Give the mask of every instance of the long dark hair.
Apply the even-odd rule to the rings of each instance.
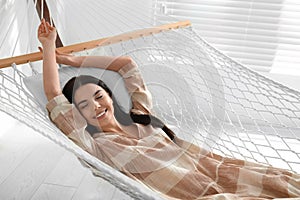
[[[112,99],[113,101],[114,110],[114,114],[119,123],[123,125],[129,125],[133,123],[137,123],[145,125],[151,125],[154,127],[160,128],[173,140],[175,136],[175,133],[166,126],[161,120],[154,116],[149,114],[135,114],[131,112],[130,114],[125,112],[118,103],[112,92],[109,88],[103,81],[92,76],[86,75],[79,75],[81,76],[74,77],[69,80],[65,85],[62,91],[64,95],[68,100],[71,103],[73,103],[73,95],[78,88],[86,84],[92,83],[97,85],[104,89],[109,95]],[[92,135],[98,132],[98,130],[95,126],[88,124],[86,130]]]

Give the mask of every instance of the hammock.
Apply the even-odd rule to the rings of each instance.
[[[180,137],[222,155],[258,162],[265,163],[295,171],[299,169],[300,161],[299,157],[300,153],[297,147],[300,143],[299,134],[300,112],[299,93],[266,78],[250,70],[227,57],[203,41],[190,27],[164,31],[146,36],[146,33],[141,37],[115,43],[117,36],[106,40],[108,45],[99,47],[97,51],[93,50],[90,54],[95,54],[101,52],[114,56],[125,55],[131,56],[138,64],[144,76],[146,83],[153,95],[155,113],[168,124],[177,127],[176,131]],[[98,170],[97,174],[110,182],[131,196],[138,199],[153,199],[156,195],[150,195],[150,191],[143,189],[133,181],[112,169],[76,146],[59,131],[49,120],[44,106],[45,101],[41,85],[41,75],[37,73],[32,76],[25,76],[13,63],[12,70],[1,70],[1,76],[0,109],[74,153],[78,157],[84,160]],[[101,74],[101,70],[92,69],[88,71],[78,70],[66,67],[60,67],[60,74],[62,82],[66,81],[72,74],[84,73]],[[115,82],[107,80],[109,85]],[[122,94],[122,86],[116,86],[120,88]],[[135,33],[129,35],[134,36]]]
[[[193,29],[188,23],[162,26],[152,29],[141,30],[108,38],[95,46],[99,47],[83,52],[90,55],[110,55],[115,56],[126,55],[132,57],[138,65],[153,96],[154,110],[157,116],[173,128],[178,136],[216,153],[225,156],[268,164],[289,170],[299,172],[300,162],[300,152],[299,148],[300,140],[300,93],[273,81],[249,69],[226,56],[205,42]],[[46,102],[41,85],[42,76],[33,69],[33,75],[28,75],[20,71],[15,63],[11,68],[1,70],[0,77],[0,110],[12,116],[73,153],[79,158],[98,176],[108,181],[130,196],[136,199],[161,199],[155,193],[143,185],[129,178],[106,165],[77,146],[60,132],[50,121],[44,106]],[[62,85],[68,78],[74,74],[98,73],[102,75],[103,71],[94,69],[86,70],[69,68],[63,65],[60,69]],[[107,74],[108,85],[118,91],[123,92],[122,83],[115,87],[113,75]],[[35,53],[32,59],[40,58],[41,54]],[[68,46],[61,49],[68,53]],[[0,63],[3,67],[7,59]],[[129,108],[126,101],[123,106]]]

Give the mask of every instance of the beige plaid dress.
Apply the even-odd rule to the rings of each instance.
[[[138,180],[159,193],[166,199],[262,199],[285,198],[300,197],[300,176],[281,169],[263,165],[230,158],[226,158],[207,151],[199,147],[177,137],[172,141],[160,128],[154,128],[150,125],[133,124],[131,127],[124,127],[128,134],[101,132],[91,135],[85,130],[86,126],[86,122],[74,105],[70,104],[64,96],[60,95],[48,102],[47,107],[51,119],[62,132],[83,149],[107,164],[134,179]],[[151,95],[145,86],[142,78],[135,64],[133,63],[122,68],[119,72],[123,78],[127,89],[131,97],[132,103],[132,107],[131,112],[139,114],[147,114],[151,113]]]

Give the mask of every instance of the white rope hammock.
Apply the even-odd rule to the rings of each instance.
[[[79,51],[84,54],[95,55],[110,55],[114,56],[127,55],[133,58],[138,65],[153,96],[154,109],[157,116],[167,123],[176,133],[180,137],[221,155],[252,161],[264,163],[294,171],[299,173],[300,165],[300,93],[264,77],[240,64],[223,54],[207,43],[195,32],[191,26],[184,28],[190,24],[186,23],[172,24],[150,29],[137,31],[89,42],[79,45],[62,47],[60,50],[67,53]],[[12,116],[73,153],[78,157],[91,165],[91,170],[98,176],[108,181],[130,196],[136,199],[161,199],[158,195],[143,185],[118,172],[84,151],[72,142],[51,123],[45,108],[46,102],[42,86],[42,78],[38,68],[32,68],[32,62],[41,59],[41,53],[33,53],[29,55],[0,60],[0,68],[10,65],[13,67],[0,70],[0,110]],[[143,18],[144,13],[139,12],[141,3],[135,4],[136,12],[128,13],[128,4],[121,5],[118,1],[113,0],[108,3],[101,2],[101,6],[85,2],[78,6],[82,10],[89,10],[93,18],[89,20],[90,25],[95,20],[99,19],[99,14],[105,16],[107,24],[103,24],[104,27],[116,27],[108,25],[114,17],[111,10],[122,10],[124,15],[117,14],[127,21],[131,14],[140,16],[135,24],[119,26],[117,31],[126,32],[136,26],[144,28],[151,24]],[[60,78],[63,85],[72,75],[85,74],[101,75],[104,71],[93,69],[76,69],[63,66],[60,70]],[[101,78],[117,93],[124,93],[122,86],[114,86],[114,74],[109,74]],[[23,71],[15,64],[29,63],[22,68],[31,68],[33,72]],[[53,15],[55,24],[60,27],[58,15]],[[66,12],[63,4],[58,3],[62,12]],[[56,9],[49,2],[50,10]],[[79,22],[81,18],[76,18],[79,24],[86,25]],[[93,5],[101,10],[92,9]],[[95,29],[102,26],[96,25]],[[98,29],[92,32],[100,32]]]
[[[264,163],[294,171],[299,172],[300,160],[300,152],[299,148],[300,140],[300,93],[283,86],[252,71],[227,57],[209,45],[193,31],[192,27],[164,31],[149,35],[152,31],[132,37],[137,34],[130,34],[129,40],[120,41],[122,37],[118,36],[106,39],[106,45],[85,53],[117,56],[124,55],[131,56],[137,63],[153,96],[155,114],[173,127],[178,136],[222,155]],[[157,199],[157,195],[143,186],[111,168],[78,147],[67,138],[50,122],[46,113],[40,74],[30,75],[25,75],[13,64],[12,69],[2,69],[0,76],[0,110],[12,116],[72,152],[78,157],[89,163],[97,169],[96,173],[132,197],[138,199]],[[96,69],[85,70],[62,67],[60,73],[62,82],[66,81],[72,74],[85,73],[97,74]]]

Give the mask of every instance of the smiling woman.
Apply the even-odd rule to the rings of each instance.
[[[87,121],[87,122],[95,127],[100,126],[102,131],[110,131],[111,126],[109,122],[112,121],[117,121],[114,119],[114,112],[111,98],[107,92],[101,87],[95,84],[86,84],[77,89],[74,96],[75,102],[74,102],[80,112]]]
[[[235,1],[230,0],[221,7],[210,1],[200,3],[204,12],[200,12],[200,33],[196,34],[198,20],[193,21],[193,25],[186,28],[172,28],[168,25],[168,32],[156,26],[184,19],[174,19],[157,12],[156,8],[162,1],[145,0],[77,1],[66,1],[48,1],[55,25],[65,47],[57,49],[65,53],[103,55],[115,56],[111,60],[119,58],[125,59],[124,55],[129,56],[134,60],[152,96],[153,108],[151,112],[164,121],[179,137],[220,155],[279,167],[299,173],[300,165],[300,112],[300,93],[289,89],[250,70],[215,49],[225,45],[222,36],[227,37],[227,45],[242,44],[236,34],[227,34],[218,28],[228,25],[232,28],[233,23],[243,26],[250,23],[242,23],[241,15],[252,14],[257,20],[253,27],[239,33],[249,33],[256,29],[264,35],[262,41],[274,53],[274,46],[268,45],[270,40],[266,41],[265,33],[267,20],[260,20],[261,6],[278,9],[277,3]],[[223,167],[225,162],[219,162],[203,155],[201,162],[196,162],[195,166],[205,166],[205,171],[187,166],[179,157],[188,154],[180,152],[175,155],[169,149],[163,149],[165,132],[161,128],[154,129],[159,132],[148,137],[142,130],[148,126],[133,122],[136,117],[131,114],[132,103],[119,72],[89,68],[81,68],[59,65],[59,78],[61,87],[72,77],[80,74],[91,75],[104,81],[112,91],[117,101],[113,100],[114,113],[123,130],[116,133],[102,131],[99,126],[92,130],[88,130],[89,125],[74,102],[63,100],[60,105],[62,109],[56,114],[61,116],[68,115],[61,123],[63,128],[68,128],[82,133],[79,139],[69,134],[78,145],[73,142],[51,123],[45,106],[47,101],[43,88],[40,62],[33,62],[34,58],[42,59],[42,53],[37,52],[37,41],[33,40],[39,20],[35,23],[27,19],[38,19],[34,5],[32,11],[23,7],[16,13],[1,9],[7,15],[2,17],[2,44],[0,50],[6,57],[27,53],[23,58],[24,65],[19,65],[19,57],[11,58],[7,65],[12,67],[0,71],[0,110],[7,113],[73,153],[79,158],[89,163],[93,172],[98,171],[99,180],[106,180],[135,199],[149,200],[160,199],[158,195],[143,184],[126,177],[138,176],[137,170],[149,181],[159,177],[156,186],[166,193],[175,184],[184,185],[179,176],[163,176],[172,170],[182,176],[179,172],[199,171],[208,176],[212,174],[210,183],[215,182],[221,186],[225,175],[230,174],[232,178],[240,176],[259,182],[268,182],[267,177],[272,177],[271,185],[278,182],[274,175],[256,176],[263,171],[274,171],[258,166],[261,171],[257,173],[245,173],[245,169],[256,168],[230,163],[230,168]],[[25,195],[13,191],[24,191],[24,183],[28,177],[23,167],[19,167],[25,178],[23,182],[17,172],[11,179],[0,186],[0,199],[6,199],[13,196],[32,197],[31,193],[38,190],[34,188]],[[238,188],[232,195],[237,197],[240,191],[247,190],[258,196],[263,187],[251,187],[250,182],[239,181],[239,185],[226,179],[227,184],[231,189]],[[82,146],[92,147],[96,144],[98,152],[115,163],[109,166],[100,160],[102,155],[96,157],[86,152]],[[73,171],[75,165],[64,162],[63,167],[66,173],[57,177],[54,183],[64,185],[65,180],[69,179],[66,174]],[[143,154],[156,161],[160,159],[164,161],[159,174],[143,173],[151,167],[155,170],[151,159],[144,159]],[[258,13],[236,7],[237,2],[249,5],[258,9]],[[172,1],[162,3],[177,17],[177,7],[182,10],[184,6],[168,7]],[[262,54],[264,50],[257,46],[253,53],[264,60],[270,59]],[[212,36],[214,40],[207,40],[214,44],[221,41],[222,45],[210,45],[200,37],[205,35]],[[118,119],[116,104],[125,110],[127,115]],[[31,163],[32,174],[38,175],[38,166],[26,159],[26,163]],[[43,154],[44,158],[55,157],[54,151],[60,148],[55,146],[48,149],[54,154]],[[56,55],[57,62],[68,59],[68,55]],[[89,196],[96,194],[91,192],[83,192],[80,188],[77,193]],[[266,16],[271,22],[280,15],[275,14]],[[73,113],[67,109],[73,110],[79,119],[74,126]],[[15,7],[36,2],[35,0],[20,4],[10,4]],[[186,1],[194,9],[200,10],[196,3]],[[109,191],[97,192],[103,200],[102,193],[114,195]],[[286,180],[285,176],[279,171],[276,177]],[[26,132],[15,128],[8,133]],[[125,143],[124,148],[115,149],[121,142]],[[6,168],[14,169],[5,159]],[[92,188],[99,184],[93,182],[87,187]],[[216,15],[208,14],[208,9],[214,10]],[[79,46],[74,44],[83,41],[90,41]],[[167,184],[161,180],[167,180],[170,185],[163,187],[162,183]],[[81,179],[83,173],[76,173],[76,178]],[[152,116],[143,116],[145,123]],[[227,12],[225,17],[221,13],[223,7]],[[1,124],[2,131],[6,124],[2,119]],[[209,164],[205,161],[209,160],[220,165]],[[262,24],[263,32],[259,31],[258,24]],[[47,173],[43,173],[42,180],[46,180]],[[129,118],[128,124],[120,121]],[[200,177],[188,174],[189,178]],[[175,138],[176,144],[180,144],[179,139]],[[213,34],[206,34],[209,28]],[[155,155],[160,150],[160,158]],[[139,161],[144,165],[133,164]],[[213,17],[218,15],[221,21]],[[4,64],[0,59],[0,68]],[[188,19],[195,20],[195,15]],[[244,54],[249,59],[254,57]],[[91,51],[86,49],[98,47]],[[227,14],[236,15],[231,18]],[[283,26],[288,27],[285,20]],[[38,160],[35,156],[34,160],[41,164]],[[52,198],[56,196],[50,191]],[[293,11],[295,6],[289,6]],[[12,134],[7,134],[12,140]],[[275,30],[273,25],[268,27]],[[93,112],[96,116],[101,113]],[[137,139],[140,135],[145,137]],[[84,180],[83,185],[88,186]],[[201,189],[202,183],[197,188]],[[156,6],[152,11],[152,5]],[[243,54],[240,50],[238,55]],[[26,42],[31,41],[32,45]]]
[[[118,125],[110,126],[109,123],[111,121],[117,121],[117,120],[123,124],[129,124],[130,117],[124,113],[121,112],[121,109],[117,103],[117,101],[113,104],[112,96],[112,92],[104,82],[94,77],[85,75],[80,76],[71,78],[66,84],[63,89],[63,93],[70,103],[74,103],[74,104],[88,123],[87,129],[90,133],[99,132],[99,127],[103,131],[108,131],[115,127],[119,130]],[[118,113],[116,120],[114,113]]]
[[[167,199],[184,199],[188,200],[204,198],[214,198],[220,195],[230,198],[253,198],[299,197],[300,193],[299,175],[280,169],[236,159],[223,157],[179,138],[160,120],[152,114],[152,97],[146,86],[136,63],[130,57],[109,57],[105,56],[89,57],[76,57],[55,52],[54,44],[56,33],[55,29],[43,20],[39,28],[39,39],[43,46],[43,73],[45,94],[48,100],[47,109],[54,124],[67,136],[83,149],[100,160],[135,180],[140,181],[160,194]],[[68,82],[61,92],[56,62],[77,67],[85,67],[92,66],[116,72],[120,74],[131,99],[132,105],[129,113],[125,112],[119,105],[111,91],[101,80],[91,76],[84,76],[74,77]]]
[[[101,87],[97,85],[93,84],[86,84],[77,89],[75,94],[74,96],[75,102],[74,102],[77,107],[89,124],[91,124],[96,127],[100,125],[102,131],[107,131],[110,126],[108,122],[112,120],[113,115],[114,111],[113,109],[112,100],[108,93]]]

